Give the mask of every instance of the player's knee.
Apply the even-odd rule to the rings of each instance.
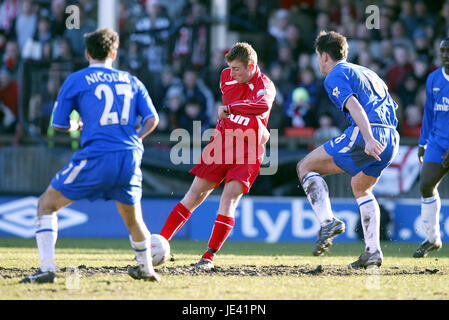
[[[435,188],[435,184],[434,183],[430,181],[426,181],[425,177],[424,179],[421,179],[420,182],[419,186],[421,194],[424,198],[433,196]]]
[[[296,168],[297,174],[299,178],[300,179],[302,179],[309,171],[310,173],[309,163],[307,160],[307,158],[304,158],[297,163]]]

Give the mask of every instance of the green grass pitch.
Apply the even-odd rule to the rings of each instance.
[[[67,300],[123,300],[127,299],[164,300],[331,300],[349,299],[362,300],[418,299],[449,300],[449,245],[444,244],[440,251],[431,253],[425,259],[415,259],[410,256],[419,244],[382,243],[385,264],[378,270],[348,270],[347,265],[357,259],[363,249],[363,243],[335,243],[324,257],[315,257],[310,254],[314,243],[279,243],[275,244],[239,242],[227,242],[215,259],[215,270],[208,272],[195,270],[191,265],[199,260],[206,247],[206,242],[175,240],[171,242],[172,260],[156,268],[163,279],[159,284],[134,280],[126,274],[127,265],[134,265],[133,254],[127,239],[59,239],[56,248],[56,261],[60,270],[55,284],[18,284],[19,280],[37,269],[39,265],[38,253],[34,239],[0,238],[0,300],[62,299]],[[70,267],[76,267],[77,273],[69,272]]]

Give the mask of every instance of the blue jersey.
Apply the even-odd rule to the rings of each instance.
[[[426,83],[426,99],[419,143],[420,146],[426,146],[428,142],[435,141],[445,150],[449,149],[449,81],[449,76],[444,71],[443,67],[432,72],[428,77]]]
[[[83,128],[81,132],[81,150],[77,152],[78,157],[83,159],[95,157],[107,152],[138,149],[143,153],[143,146],[137,134],[136,127],[139,115],[142,120],[142,124],[148,119],[155,116],[156,112],[151,99],[144,85],[135,77],[126,72],[108,68],[101,64],[96,64],[83,69],[70,75],[64,83],[59,93],[54,109],[52,127],[66,129],[70,127],[70,115],[73,110],[77,110],[83,122]]]
[[[327,76],[324,82],[324,86],[332,102],[336,105],[339,110],[343,111],[346,117],[352,125],[356,125],[348,110],[344,108],[348,98],[354,95],[357,99],[367,114],[369,122],[373,124],[378,124],[396,127],[398,122],[396,115],[397,105],[390,95],[387,87],[383,80],[373,71],[365,67],[346,62],[338,62]]]

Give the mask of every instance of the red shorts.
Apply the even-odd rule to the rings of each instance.
[[[224,179],[226,183],[232,180],[240,181],[244,187],[244,193],[248,193],[259,173],[261,164],[261,155],[264,151],[263,147],[258,147],[254,144],[248,144],[248,141],[237,134],[238,138],[228,139],[224,136],[227,134],[216,130],[215,135],[204,149],[198,163],[190,172],[192,174],[196,176],[216,183],[217,188]]]
[[[238,181],[242,183],[244,187],[244,193],[248,193],[251,187],[258,175],[260,170],[260,163],[252,164],[208,164],[200,163],[190,170],[190,173],[196,176],[216,183],[215,189],[220,185],[223,180],[227,183],[232,180]]]

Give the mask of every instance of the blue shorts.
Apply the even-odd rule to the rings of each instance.
[[[430,162],[437,163],[441,164],[443,161],[442,156],[446,153],[447,149],[440,145],[435,139],[432,139],[428,142],[426,150],[424,154],[423,162]]]
[[[399,148],[399,134],[394,128],[372,125],[373,137],[386,147],[380,155],[381,161],[376,160],[374,157],[368,155],[364,152],[365,144],[363,137],[358,127],[354,126],[349,127],[340,135],[328,141],[324,144],[324,148],[329,155],[333,157],[335,164],[343,170],[352,176],[357,175],[361,171],[369,176],[379,177],[384,169],[390,165],[397,153]]]
[[[115,152],[106,152],[101,156],[88,159],[79,159],[75,154],[69,164],[57,173],[51,182],[52,187],[60,192],[70,200],[88,199],[91,201],[101,198],[108,200],[113,199],[125,204],[134,204],[141,200],[142,190],[142,173],[140,168],[142,156],[141,150],[126,150]]]

